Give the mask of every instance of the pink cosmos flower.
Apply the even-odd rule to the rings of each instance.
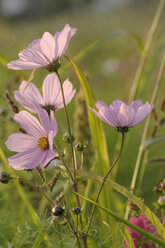
[[[51,160],[56,156],[56,152],[53,149],[53,140],[56,135],[58,130],[57,123],[54,117],[53,110],[50,114],[50,120],[46,110],[36,106],[36,112],[38,113],[41,123],[33,116],[28,112],[23,110],[14,116],[14,120],[22,126],[28,134],[20,133],[15,133],[9,136],[8,140],[7,140],[6,144],[9,150],[19,153],[9,158],[8,161],[10,166],[17,170],[28,169],[32,169],[38,166],[42,163],[42,168],[48,164],[50,160]]]
[[[128,227],[128,229],[130,233],[134,243],[135,247],[136,248],[140,248],[138,247],[145,248],[156,248],[157,246],[156,244],[149,240],[145,237],[143,236],[139,233],[132,229],[133,228]],[[148,232],[157,236],[158,237],[155,226],[152,225],[152,224],[147,218],[144,214],[141,214],[138,218],[134,217],[132,217],[128,220],[132,223],[138,226]],[[124,244],[124,248],[128,248],[128,247],[125,241]]]
[[[112,126],[117,128],[119,130],[117,131],[125,132],[129,130],[129,128],[130,128],[138,124],[144,120],[149,113],[153,110],[154,106],[151,106],[147,101],[147,103],[143,105],[141,100],[138,100],[134,101],[129,105],[125,104],[123,101],[117,100],[116,100],[108,107],[105,103],[101,101],[97,101],[95,105],[97,106],[98,112],[92,108],[90,107],[89,107],[92,112],[105,122]]]
[[[55,111],[59,110],[59,109],[63,108],[63,102],[60,83],[58,78],[56,74],[55,73],[51,73],[46,76],[43,82],[42,91],[43,95],[42,97],[37,87],[32,83],[30,83],[27,87],[25,91],[24,91],[26,84],[27,86],[27,81],[23,81],[20,86],[18,90],[14,92],[15,98],[19,103],[32,112],[36,112],[35,105],[39,105],[43,108],[47,109],[51,109]],[[65,100],[66,105],[69,104],[76,92],[76,89],[73,89],[73,85],[72,84],[68,79],[66,79],[63,84],[63,88],[64,92]]]
[[[61,32],[56,32],[54,36],[52,36],[49,32],[45,32],[42,37],[42,38],[34,40],[27,48],[23,50],[18,54],[19,58],[18,60],[12,61],[8,63],[8,68],[10,68],[16,70],[32,69],[37,68],[50,67],[53,65],[55,65],[58,60],[65,52],[73,35],[75,35],[76,31],[76,29],[69,26],[69,24],[66,24],[64,28]]]

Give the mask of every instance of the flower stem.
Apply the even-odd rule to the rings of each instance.
[[[75,181],[72,175],[65,162],[65,161],[60,152],[56,145],[54,143],[54,148],[57,152],[59,157],[63,164],[65,168],[73,183],[74,185],[75,183]]]
[[[26,179],[18,177],[13,178],[15,177],[11,178],[12,179],[17,179],[24,182],[38,191],[49,201],[52,206],[54,206],[54,204],[49,198],[46,194],[40,187],[39,185],[33,185],[35,184],[28,182]]]
[[[63,215],[64,217],[67,221],[71,228],[77,239],[78,247],[81,248],[79,238],[77,233],[74,228],[74,227],[66,215]]]
[[[137,157],[134,171],[131,184],[131,190],[133,193],[135,186],[136,182],[138,173],[139,171],[140,164],[143,153],[145,142],[146,139],[149,126],[150,116],[152,115],[149,115],[146,120],[143,133],[141,138],[141,142],[139,148],[138,154]],[[165,68],[165,50],[162,57],[162,59],[159,71],[157,80],[156,80],[154,89],[151,101],[151,105],[155,104],[156,98],[160,84],[161,79]],[[129,209],[127,205],[125,216],[125,219],[127,219],[129,214]],[[142,181],[142,178],[141,179]]]
[[[73,144],[72,139],[70,124],[68,114],[66,109],[66,105],[65,100],[64,92],[61,79],[59,73],[58,75],[58,71],[56,71],[56,74],[59,80],[61,88],[62,97],[64,106],[64,110],[67,123],[69,136],[71,147],[72,154],[73,166],[74,182],[74,186],[73,184],[75,191],[76,192],[78,192],[77,186],[76,171],[76,164],[75,153]],[[76,194],[76,196],[78,207],[80,207],[80,203],[79,196]],[[83,226],[81,215],[80,216],[80,221],[82,228]]]
[[[115,160],[107,173],[103,179],[102,183],[96,198],[95,202],[96,204],[98,200],[100,195],[105,183],[107,178],[116,164],[121,154],[123,148],[124,142],[124,134],[122,131],[122,140],[120,150]],[[95,204],[92,209],[92,210],[88,223],[87,228],[87,232],[85,233],[88,233],[93,217],[96,206]]]

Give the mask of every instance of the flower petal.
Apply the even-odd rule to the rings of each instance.
[[[76,92],[76,89],[73,89],[73,86],[71,82],[67,79],[66,79],[63,84],[63,88],[65,100],[65,104],[68,105],[70,103]],[[56,100],[55,107],[56,105],[55,109],[56,111],[64,107],[63,102],[61,91],[61,89],[59,93],[59,94]]]
[[[26,111],[24,110],[21,111],[17,114],[15,114],[14,119],[17,123],[18,123],[30,134],[35,137],[37,137],[37,138],[42,136],[45,135],[45,132],[43,128],[40,124],[38,120],[32,115]]]
[[[62,31],[58,33],[58,37],[56,34],[55,38],[57,41],[57,49],[58,47],[57,57],[60,58],[65,52],[69,44],[70,40],[75,33],[76,33],[77,29],[73,28],[70,27],[69,24],[66,24]]]
[[[58,96],[61,89],[60,90],[60,85],[59,80],[56,74],[54,73],[50,73],[52,74],[48,74],[45,78],[43,82],[42,90],[43,94],[43,98],[45,102],[45,105],[50,106],[55,106],[56,104],[56,100]]]
[[[37,146],[38,140],[34,137],[27,134],[19,133],[14,133],[9,136],[7,141],[6,142],[6,146],[7,146],[9,150],[17,152],[22,152],[28,150],[26,149],[37,148]]]
[[[15,91],[14,93],[15,95],[15,99],[22,105],[26,108],[30,110],[32,110],[32,112],[36,112],[34,105],[35,104],[39,105],[44,106],[44,102],[42,97],[37,87],[32,83],[31,83],[25,88],[27,84],[27,81],[22,81],[22,82],[19,88],[19,91]]]
[[[25,97],[23,97],[21,93],[19,92],[21,91],[16,90],[18,91],[14,91],[14,96],[17,102],[23,106],[28,110],[32,112],[35,112],[34,105],[32,103],[25,99]]]
[[[43,160],[41,168],[44,168],[56,155],[57,154],[56,151],[49,149],[48,150],[47,148],[46,153],[44,160]]]
[[[39,148],[35,148],[37,149],[29,149],[23,152],[21,152],[13,156],[8,159],[9,165],[13,167],[13,168],[17,170],[28,169],[32,169],[38,166],[44,159],[46,154],[45,151]]]
[[[45,65],[42,64],[38,62],[27,61],[21,60],[23,59],[20,59],[12,61],[7,64],[8,68],[16,70],[20,70],[29,69],[41,68],[45,66]]]
[[[149,113],[153,110],[154,106],[151,106],[147,101],[147,103],[141,106],[137,111],[135,118],[131,124],[131,126],[134,126],[138,124],[144,120]]]
[[[52,132],[53,130],[53,137],[55,137],[58,131],[58,126],[56,120],[54,116],[54,112],[52,111],[51,110],[50,115],[51,129]]]
[[[20,86],[19,89],[19,90],[23,97],[24,97],[28,100],[29,100],[35,104],[44,105],[44,102],[42,97],[41,94],[38,89],[33,83],[29,83],[27,87],[27,81],[23,81]]]
[[[42,37],[40,42],[40,46],[42,51],[45,55],[46,56],[48,61],[50,62],[48,63],[52,63],[54,61],[55,51],[55,42],[54,38],[49,32],[45,32]]]
[[[46,131],[47,135],[50,130],[50,122],[48,114],[46,110],[42,108],[38,105],[35,105],[35,107],[37,114],[38,114],[43,127]]]

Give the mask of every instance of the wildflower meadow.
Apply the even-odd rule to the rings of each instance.
[[[25,23],[20,24],[22,28],[16,31],[12,39],[12,30],[7,35],[8,25],[0,39],[5,40],[10,39],[10,47],[15,42],[19,44],[19,33],[22,40],[21,46],[14,50],[10,48],[0,54],[0,70],[2,74],[0,100],[2,105],[0,109],[1,136],[0,157],[0,248],[111,248],[152,248],[165,247],[165,175],[164,170],[165,110],[164,81],[165,59],[165,32],[164,28],[165,0],[160,0],[155,3],[143,38],[136,34],[136,24],[133,31],[113,29],[110,33],[107,25],[103,35],[99,34],[99,24],[103,30],[102,22],[95,26],[97,38],[88,42],[87,30],[91,28],[91,24],[81,28],[81,18],[62,18],[63,25],[58,21],[45,26],[39,32],[33,33],[33,38],[26,39],[33,29],[38,30],[32,22],[24,28]],[[123,54],[127,51],[120,60],[124,61],[121,68],[120,62],[113,58]],[[120,17],[113,14],[114,20]],[[125,59],[129,64],[126,68]],[[141,19],[146,14],[142,12]],[[137,51],[134,55],[135,46]]]

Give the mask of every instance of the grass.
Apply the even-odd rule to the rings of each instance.
[[[63,27],[65,23],[69,23],[73,27],[78,29],[76,36],[71,41],[67,54],[72,57],[92,42],[114,31],[121,30],[127,31],[127,34],[110,40],[92,54],[86,57],[78,63],[85,74],[93,90],[97,100],[102,100],[109,104],[114,100],[119,99],[128,101],[129,94],[137,66],[140,54],[136,40],[132,38],[131,33],[136,33],[140,38],[142,43],[144,43],[157,5],[157,1],[153,1],[148,6],[147,2],[137,6],[132,3],[122,7],[114,12],[106,14],[102,16],[91,14],[90,11],[73,13],[73,14],[65,12],[54,17],[43,18],[9,22],[1,18],[0,23],[1,36],[0,45],[0,55],[4,56],[9,61],[17,58],[18,52],[25,47],[33,40],[41,36],[45,30],[53,33]],[[1,213],[0,222],[0,247],[7,248],[14,244],[18,248],[32,247],[39,231],[32,222],[30,214],[25,209],[25,207],[17,193],[15,186],[12,182],[7,185],[1,185],[0,209]],[[142,98],[143,102],[150,101],[154,84],[159,70],[161,57],[164,47],[165,36],[163,26],[165,16],[162,16],[150,51],[147,59],[143,74],[143,79],[146,86],[140,89],[138,96]],[[118,166],[117,179],[118,183],[128,188],[130,187],[131,179],[133,172],[141,136],[144,127],[144,123],[133,129],[127,134],[125,146]],[[135,189],[136,194],[145,199],[145,203],[152,209],[154,209],[153,203],[157,198],[156,194],[152,192],[153,187],[161,180],[164,173],[164,165],[159,162],[155,163],[147,163],[146,170],[144,175],[145,181],[139,182],[142,186]],[[13,90],[18,89],[20,82],[13,71],[7,69],[0,63],[1,78],[0,107],[9,109],[4,98],[4,94],[6,87],[12,95]],[[11,155],[4,144],[9,134],[16,131],[18,127],[11,119],[12,113],[8,109],[6,116],[0,116],[0,145],[7,156]],[[43,215],[43,209],[47,208],[50,215],[50,209],[42,196],[38,196],[37,192],[27,186],[22,186],[34,208],[38,212],[43,227],[45,219]],[[118,139],[118,135],[114,130],[104,123],[103,123],[111,162],[115,156],[115,152],[114,148]],[[60,143],[62,135],[66,130],[66,125],[64,121],[64,113],[60,110],[56,115],[59,126],[59,133],[57,138]],[[149,157],[163,156],[163,149],[165,142],[163,141],[152,146],[149,151]],[[158,115],[164,117],[164,112],[160,112],[160,105],[164,98],[164,86],[162,84],[158,99],[155,107]],[[46,74],[46,70],[37,71],[34,81],[39,87]],[[73,83],[77,90],[79,90],[79,83],[71,67],[68,72],[69,78]],[[45,247],[45,244],[54,242],[52,227],[48,231],[48,240],[43,239],[39,247]],[[74,125],[73,116],[73,112],[76,107],[73,101],[68,107],[69,115],[71,118],[72,127]],[[62,185],[65,181],[65,176],[57,186],[53,195],[54,199],[60,191]],[[31,173],[23,172],[15,172],[20,176],[32,179]],[[120,197],[118,208],[124,214],[124,205]],[[62,227],[64,231],[64,235],[62,239],[68,236],[68,231],[67,227]],[[163,127],[159,130],[158,135],[164,135],[165,128]],[[149,135],[154,124],[154,120],[152,118],[149,129]],[[26,77],[29,77],[31,71],[24,71]],[[68,240],[68,246],[72,244],[72,240]],[[115,200],[112,204],[115,210]],[[3,163],[1,160],[0,164],[3,169]],[[66,73],[61,77],[65,79]],[[106,244],[100,247],[107,247]],[[41,180],[37,177],[37,181]],[[68,200],[72,202],[72,198]],[[27,239],[31,237],[30,241]]]

